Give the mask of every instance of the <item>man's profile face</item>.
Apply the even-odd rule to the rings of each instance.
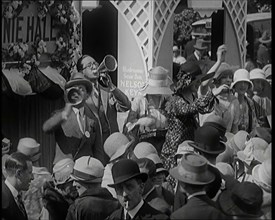
[[[29,189],[30,183],[34,178],[32,171],[32,163],[31,161],[27,161],[27,168],[28,169],[19,171],[20,173],[17,178],[18,180],[18,184],[20,188],[20,190],[25,191],[27,191]]]
[[[92,57],[88,56],[84,58],[81,63],[82,63],[83,70],[82,71],[85,77],[89,79],[94,80],[99,78],[99,74],[97,70],[98,66],[98,64]]]
[[[115,188],[117,195],[117,197],[120,203],[127,211],[132,209],[135,208],[142,199],[142,195],[144,187],[144,183],[134,178],[127,181],[117,185]]]

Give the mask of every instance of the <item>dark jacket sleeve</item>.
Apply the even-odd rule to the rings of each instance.
[[[113,95],[116,101],[116,108],[118,112],[125,112],[131,109],[131,103],[129,99],[120,89],[116,88],[114,89],[116,90],[112,91],[112,95]]]

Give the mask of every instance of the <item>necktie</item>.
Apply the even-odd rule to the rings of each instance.
[[[18,194],[17,199],[17,203],[19,208],[24,215],[26,215],[26,213],[23,201],[22,200],[22,195],[20,194]]]
[[[132,219],[131,218],[129,214],[128,213],[127,211],[126,218],[124,219],[128,220]]]
[[[99,91],[97,87],[95,85],[93,93],[93,100],[97,108],[98,108],[99,104]]]
[[[79,122],[80,128],[83,134],[85,131],[85,117],[82,117],[80,110],[79,109],[77,116],[77,118]]]

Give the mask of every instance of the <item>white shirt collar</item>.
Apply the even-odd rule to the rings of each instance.
[[[84,107],[78,108],[80,109],[73,107],[72,106],[72,110],[76,113],[74,114],[78,114],[79,111],[81,114],[81,115],[85,115],[83,114],[84,112]]]
[[[188,200],[193,197],[199,195],[206,195],[206,192],[204,191],[198,191],[200,192],[196,192],[192,194],[187,197]]]
[[[201,60],[200,59],[196,52],[194,50],[194,54],[197,59],[197,60]]]
[[[17,199],[17,197],[19,193],[18,192],[10,182],[9,182],[6,178],[5,183],[10,190],[13,196],[13,197]]]
[[[128,211],[129,216],[130,214],[131,219],[135,218],[134,217],[140,209],[144,203],[143,198],[136,207],[131,210]],[[124,211],[125,217],[127,212],[125,208]]]

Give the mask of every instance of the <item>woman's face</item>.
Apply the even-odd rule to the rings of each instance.
[[[264,88],[264,81],[260,79],[255,79],[253,80],[252,80],[254,87],[254,88],[253,92],[257,94],[261,94],[263,92]]]
[[[244,95],[248,90],[249,86],[249,83],[245,81],[239,81],[241,82],[237,82],[234,87],[237,93],[240,94]]]
[[[227,75],[221,77],[219,81],[220,81],[220,85],[224,85],[223,84],[230,86],[233,81],[233,76],[231,74],[227,74]]]

